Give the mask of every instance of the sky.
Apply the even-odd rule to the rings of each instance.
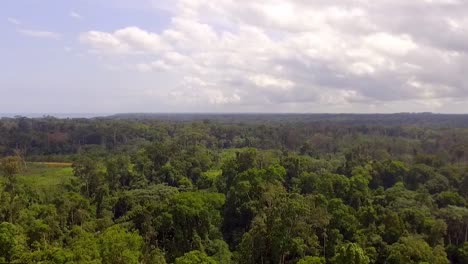
[[[468,0],[458,0],[233,0],[3,0],[0,7],[0,113],[113,113],[136,112],[182,112],[363,113],[424,112],[453,113],[468,113]]]

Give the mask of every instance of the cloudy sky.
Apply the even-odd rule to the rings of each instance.
[[[0,5],[0,59],[0,113],[31,113],[201,112],[434,112],[467,113],[468,107],[468,1],[463,0],[210,0],[5,0]]]

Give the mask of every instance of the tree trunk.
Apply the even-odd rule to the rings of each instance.
[[[467,242],[468,238],[468,224],[466,225],[465,226],[465,235],[464,242]]]
[[[326,235],[327,237],[326,232],[326,228],[323,234],[323,255],[325,259],[326,257]]]

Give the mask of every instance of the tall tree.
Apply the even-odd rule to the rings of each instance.
[[[360,246],[354,243],[346,243],[339,248],[334,260],[336,264],[346,263],[349,264],[369,264],[370,262],[369,258],[364,251]]]

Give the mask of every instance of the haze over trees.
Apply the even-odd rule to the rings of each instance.
[[[391,115],[126,115],[92,119],[58,119],[51,117],[32,119],[21,117],[0,119],[0,263],[168,263],[183,264],[194,263],[335,264],[406,263],[457,264],[468,263],[468,117],[461,115],[399,114]]]

